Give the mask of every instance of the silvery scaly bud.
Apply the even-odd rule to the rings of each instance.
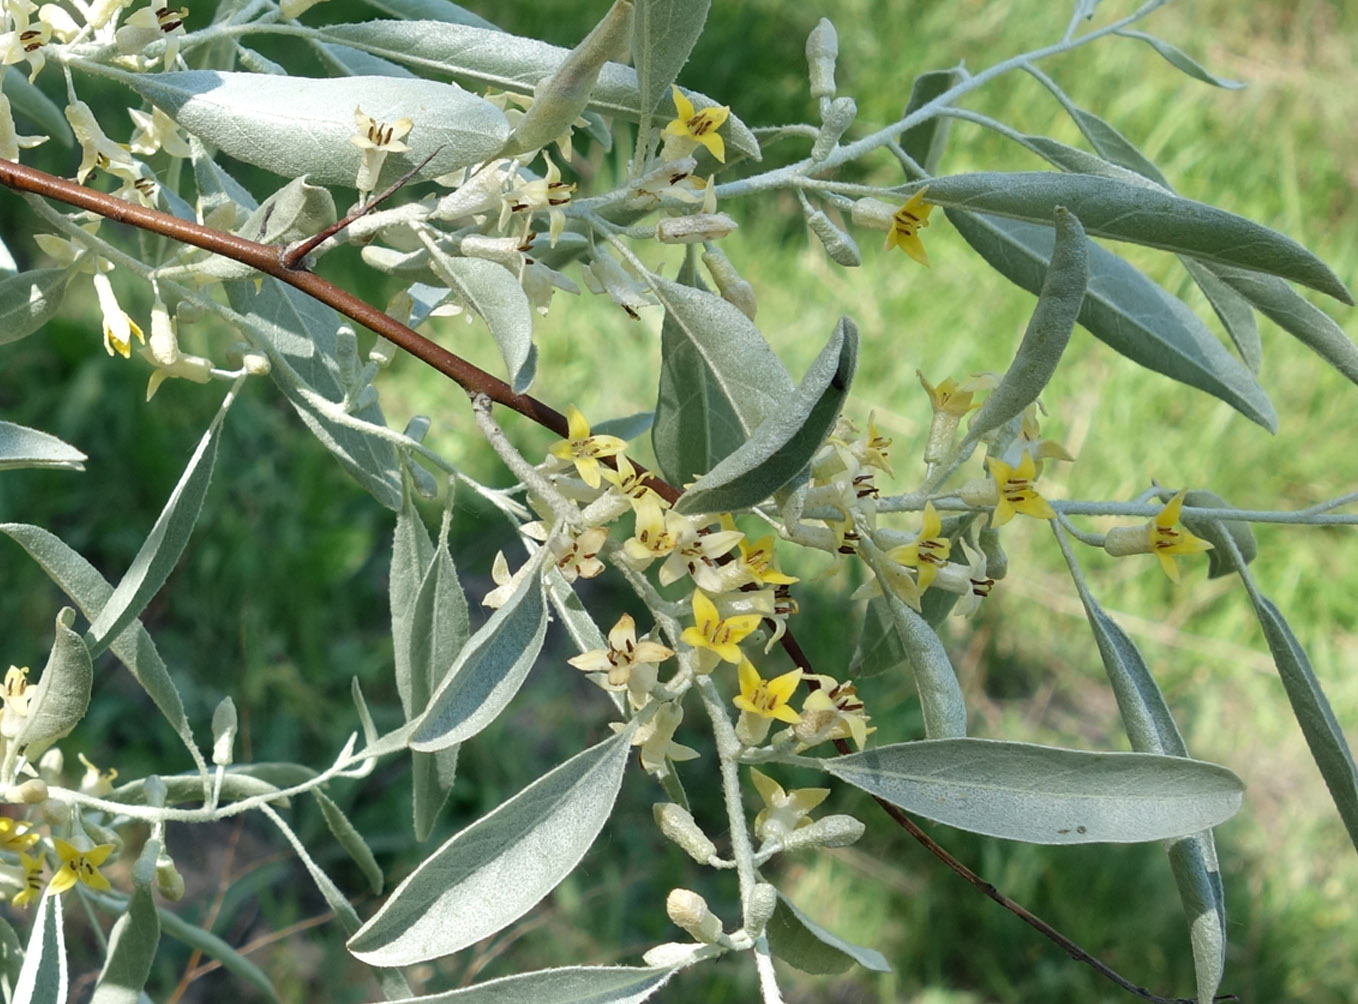
[[[986,560],[986,573],[989,578],[997,581],[1006,577],[1008,560],[1000,540],[1000,534],[998,530],[987,526],[978,533],[978,542],[980,549]]]
[[[155,875],[156,888],[163,898],[172,902],[177,901],[183,897],[185,889],[185,882],[168,853],[163,850],[157,859]]]
[[[9,803],[30,804],[40,804],[48,799],[48,790],[46,782],[39,778],[32,778],[17,785],[7,788],[4,795],[4,800]]]
[[[837,847],[848,846],[856,842],[865,831],[865,825],[854,817],[837,813],[812,822],[806,826],[793,830],[782,837],[782,847],[784,851],[808,847]]]
[[[818,210],[806,216],[808,226],[821,242],[830,258],[838,264],[847,267],[858,267],[861,263],[861,256],[858,246],[852,237],[833,223],[823,211]]]
[[[663,835],[675,843],[699,864],[706,864],[716,856],[716,847],[700,828],[688,810],[674,803],[658,803],[653,806],[654,818]]]
[[[741,276],[724,252],[715,248],[702,254],[702,260],[722,297],[736,307],[751,320],[755,318],[757,307],[756,295],[753,286]]]
[[[838,51],[837,33],[833,25],[828,19],[822,18],[809,35],[806,45],[806,54],[809,66],[810,94],[812,98],[833,97],[836,89],[835,80],[835,70]]]
[[[826,158],[834,150],[843,134],[854,122],[857,112],[856,102],[850,97],[838,97],[826,105],[822,119],[822,127],[813,146],[810,156],[813,162],[818,162]]]
[[[720,920],[711,912],[702,896],[689,890],[681,889],[673,889],[667,898],[666,905],[667,914],[674,923],[688,933],[698,941],[709,944],[715,943],[722,935],[722,926]]]
[[[70,821],[72,809],[70,803],[59,799],[49,798],[38,804],[38,810],[43,822],[52,827],[63,827]]]
[[[115,849],[113,853],[115,857],[121,854],[125,841],[115,829],[98,824],[86,817],[80,821],[86,834],[94,844],[112,844]]]
[[[738,225],[730,216],[724,213],[699,213],[685,216],[666,218],[657,223],[655,236],[659,242],[670,244],[687,244],[718,240],[723,238],[736,230]]]
[[[899,207],[871,197],[866,197],[855,201],[851,211],[851,220],[855,225],[888,232],[892,228],[893,219]]]
[[[777,891],[771,884],[761,882],[755,885],[746,904],[744,921],[745,931],[757,938],[764,930],[775,911],[778,900]]]
[[[156,880],[156,863],[162,852],[163,848],[161,841],[155,838],[151,838],[146,841],[141,852],[132,867],[131,874],[134,884],[140,887],[146,887]]]
[[[1110,556],[1125,556],[1135,554],[1149,553],[1152,549],[1146,524],[1132,526],[1122,526],[1111,528],[1105,536],[1104,549]]]
[[[238,724],[237,714],[234,702],[230,697],[226,697],[217,706],[213,713],[212,724],[213,741],[212,756],[213,763],[218,766],[230,766],[233,761],[233,746]]]
[[[260,376],[267,375],[271,369],[271,364],[267,356],[256,352],[247,352],[242,357],[242,367],[247,374],[254,376]]]

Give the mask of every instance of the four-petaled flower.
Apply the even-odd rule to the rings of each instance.
[[[377,121],[356,106],[354,110],[355,133],[349,137],[351,143],[361,149],[361,159],[355,187],[364,194],[374,190],[387,154],[408,152],[410,147],[401,140],[412,130],[413,122],[409,117],[402,117],[389,124]]]
[[[637,641],[634,620],[629,614],[623,614],[608,634],[608,648],[588,651],[569,659],[569,664],[587,673],[607,672],[605,689],[612,691],[629,690],[633,706],[640,706],[656,681],[658,664],[675,655],[674,651],[666,646],[650,640]]]
[[[876,729],[868,727],[869,718],[852,682],[840,683],[827,675],[813,675],[806,678],[816,682],[820,688],[811,691],[803,703],[800,722],[792,730],[799,741],[798,749],[804,749],[828,740],[851,738],[859,749],[863,749],[867,736]]]
[[[718,161],[724,163],[724,141],[717,131],[728,119],[730,111],[728,106],[713,106],[696,113],[693,103],[676,85],[672,85],[672,92],[677,118],[668,123],[663,132],[664,136],[677,138],[680,142],[671,146],[675,156],[665,159],[675,159],[688,155],[695,146],[702,145]]]
[[[37,898],[42,889],[42,874],[44,866],[43,858],[41,854],[35,856],[21,851],[19,855],[20,863],[24,873],[24,888],[12,898],[11,902],[16,907],[25,908]]]
[[[950,539],[939,536],[941,529],[941,520],[931,501],[925,503],[921,533],[913,543],[893,548],[887,552],[887,557],[899,564],[917,569],[917,587],[921,593],[928,588],[941,568],[947,564],[951,548]]]
[[[115,847],[112,843],[101,844],[85,850],[57,837],[54,842],[57,853],[62,863],[48,885],[47,895],[58,895],[70,889],[79,882],[101,892],[111,891],[111,883],[98,871]]]
[[[733,698],[733,703],[743,711],[768,719],[775,719],[795,725],[801,721],[801,716],[788,703],[803,675],[803,670],[798,668],[766,681],[748,659],[743,659],[738,666],[740,693]]]
[[[572,404],[567,410],[568,428],[568,438],[557,442],[549,448],[549,453],[559,459],[573,461],[580,478],[592,488],[598,488],[601,482],[600,466],[598,458],[616,456],[626,448],[626,442],[619,437],[608,435],[591,435],[589,424],[583,414]]]
[[[1181,579],[1173,554],[1195,554],[1211,549],[1213,545],[1184,528],[1176,528],[1186,493],[1184,488],[1174,496],[1147,526],[1147,536],[1150,549],[1158,559],[1167,576],[1176,583]]]
[[[780,839],[794,830],[811,824],[809,813],[824,801],[831,791],[827,788],[805,788],[786,791],[776,780],[751,767],[752,780],[765,806],[756,817],[753,830],[761,840]]]
[[[578,578],[592,578],[602,573],[606,566],[596,557],[609,536],[606,527],[592,527],[573,537],[568,534],[555,535],[546,542],[555,559],[556,565],[566,582],[573,582]]]
[[[929,216],[934,206],[923,201],[927,186],[912,195],[892,218],[892,223],[885,242],[884,251],[897,246],[914,260],[926,266],[930,264],[924,246],[918,235],[919,230],[929,225]]]
[[[564,229],[565,217],[563,206],[567,205],[576,186],[572,183],[563,182],[559,168],[544,151],[543,156],[547,169],[544,177],[518,184],[502,196],[499,226],[503,231],[513,213],[523,213],[525,218],[520,240],[527,241],[530,231],[532,214],[544,210],[548,213],[550,245],[554,247]]]
[[[743,657],[738,643],[759,627],[762,617],[758,614],[738,614],[722,619],[712,600],[700,589],[695,589],[692,598],[692,607],[695,623],[682,632],[680,640],[696,649],[696,667],[698,672],[709,673],[721,661],[739,664]]]
[[[26,851],[32,848],[40,839],[40,834],[31,831],[31,826],[29,822],[8,817],[0,817],[0,849],[7,851]]]
[[[987,459],[998,497],[991,519],[991,527],[997,527],[1005,524],[1017,513],[1043,519],[1053,519],[1057,515],[1052,508],[1031,485],[1036,476],[1036,465],[1031,453],[1024,452],[1017,466],[1012,467],[1008,464],[993,457]]]

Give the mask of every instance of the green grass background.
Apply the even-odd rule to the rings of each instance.
[[[217,699],[229,692],[243,711],[243,757],[322,763],[353,726],[348,680],[356,675],[387,724],[395,724],[384,591],[391,518],[348,481],[265,382],[256,383],[230,418],[216,481],[182,566],[145,616],[203,731]],[[1218,831],[1232,937],[1224,990],[1251,1004],[1348,1002],[1358,981],[1358,862],[1305,748],[1241,592],[1191,560],[1175,588],[1148,557],[1117,560],[1081,551],[1093,590],[1142,648],[1196,756],[1230,765],[1249,785],[1244,811]],[[1181,193],[1255,218],[1309,245],[1354,286],[1358,3],[1228,3],[1172,4],[1143,25],[1249,89],[1215,90],[1180,76],[1140,41],[1113,39],[1044,65],[1079,104],[1109,120],[1159,164]],[[896,489],[912,487],[930,411],[916,380],[1005,368],[1033,301],[986,268],[940,216],[924,235],[934,267],[926,271],[861,231],[862,268],[833,266],[802,227],[794,198],[776,195],[721,206],[742,224],[724,248],[760,294],[759,326],[796,376],[846,313],[858,322],[864,343],[850,411],[895,436]],[[1053,496],[1127,498],[1150,481],[1208,487],[1240,507],[1302,507],[1351,488],[1355,387],[1266,321],[1262,380],[1281,418],[1273,437],[1210,398],[1138,369],[1079,329],[1047,394],[1048,431],[1080,458],[1043,476]],[[853,849],[788,857],[769,871],[781,889],[839,935],[882,950],[895,972],[812,978],[781,966],[789,1002],[983,1002],[1131,1000],[941,868],[862,799],[837,790],[829,806],[864,818],[869,834]],[[76,301],[59,322],[0,355],[0,415],[58,433],[91,455],[87,473],[7,472],[0,479],[0,517],[47,524],[112,577],[126,567],[214,407],[215,395],[172,384],[143,404],[144,367],[104,356],[88,302]],[[757,0],[714,6],[707,35],[680,80],[725,102],[750,125],[809,119],[803,40],[819,15],[833,16],[840,33],[839,89],[859,102],[859,134],[898,115],[916,73],[964,62],[972,70],[1059,36],[1067,9],[1037,2],[925,4],[847,0],[830,8]],[[950,624],[947,639],[969,700],[974,734],[1099,749],[1126,747],[1092,640],[1054,544],[1039,524],[1018,520],[1006,533],[1011,572],[972,621]],[[644,824],[657,790],[639,773],[627,779],[618,816],[577,872],[521,923],[482,945],[415,973],[429,990],[556,963],[634,961],[647,946],[679,935],[663,916],[664,893],[683,884],[734,917],[732,883],[708,880]],[[1193,985],[1186,933],[1164,853],[1157,847],[1033,848],[936,828],[932,834],[980,873],[1135,981],[1163,994],[1188,995]],[[374,1000],[376,994],[332,928],[307,929],[325,910],[273,832],[254,821],[169,835],[191,887],[183,913],[252,952],[288,1000]],[[560,638],[498,725],[463,750],[460,780],[432,846],[604,732],[606,704],[562,664]],[[1256,576],[1294,626],[1351,737],[1358,718],[1358,585],[1350,530],[1260,528]],[[596,420],[653,407],[658,363],[658,311],[633,321],[606,300],[558,300],[539,328],[539,395],[559,406],[574,401]],[[133,776],[187,766],[131,681],[105,666],[89,717],[66,745]],[[506,478],[474,434],[463,394],[407,358],[382,379],[383,400],[395,426],[414,413],[432,416],[431,444],[472,473],[502,484]],[[0,544],[0,659],[41,667],[59,598],[14,546]],[[392,761],[363,786],[335,790],[396,881],[413,867],[405,764]],[[843,671],[846,581],[790,554],[784,563],[807,580],[795,629],[818,670]],[[1023,129],[1078,143],[1078,134],[1035,81],[1012,74],[966,103]],[[571,45],[600,6],[563,1],[477,7],[505,27]],[[464,495],[458,498],[453,547],[474,598],[483,590],[500,525]],[[659,1001],[756,1000],[752,968],[740,957],[680,976]],[[922,734],[910,680],[878,676],[860,686],[885,742]],[[942,171],[1041,167],[1005,141],[957,123]],[[449,320],[433,330],[440,343],[496,369],[483,327]],[[307,804],[295,821],[347,890],[361,886]],[[190,982],[178,1000],[242,999],[238,982],[212,971]],[[1168,255],[1127,255],[1207,313]],[[166,1000],[190,959],[168,944],[155,975],[155,1000]],[[378,303],[392,287],[327,261],[326,270]],[[720,842],[724,823],[687,771],[699,818]],[[530,457],[552,438],[509,418],[505,423]],[[601,583],[586,595],[607,627],[620,599]],[[617,172],[617,156],[587,150],[580,174]],[[358,21],[369,8],[337,0],[316,12]],[[639,253],[673,273],[676,250],[652,246]],[[889,165],[874,161],[865,176],[890,178]],[[1099,19],[1131,8],[1105,0]],[[1354,313],[1333,313],[1353,336]]]

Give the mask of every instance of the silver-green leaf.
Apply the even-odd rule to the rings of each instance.
[[[766,932],[773,954],[804,973],[826,975],[845,972],[856,963],[873,972],[891,972],[891,967],[881,952],[845,941],[817,924],[780,893],[774,915],[770,920]]]
[[[700,37],[710,9],[710,0],[636,0],[633,16],[632,62],[637,72],[641,128],[637,141],[637,148],[644,151],[649,149],[652,117],[661,101],[667,94]]]
[[[823,768],[836,777],[912,813],[972,832],[1038,844],[1123,843],[1170,839],[1195,834],[1225,821],[1239,809],[1244,785],[1227,768],[1201,761],[1143,753],[1088,752],[997,740],[958,738],[903,743],[820,761]]]
[[[396,1001],[390,1004],[641,1004],[667,983],[679,967],[650,968],[615,966],[576,966],[522,973],[455,990]]]
[[[38,330],[54,316],[61,305],[63,293],[72,272],[61,268],[32,270],[0,279],[0,345],[20,340]]]
[[[1011,365],[970,421],[966,438],[973,440],[1018,416],[1037,399],[1053,375],[1067,344],[1083,305],[1088,283],[1088,240],[1078,218],[1062,207],[1056,207],[1054,245],[1049,265],[1035,309]]]
[[[884,594],[887,608],[906,657],[912,669],[920,699],[926,735],[931,739],[939,740],[965,736],[967,729],[966,705],[956,673],[938,636],[922,616],[895,596]]]
[[[383,873],[367,843],[344,812],[319,788],[313,788],[311,792],[320,808],[330,831],[359,868],[369,883],[369,887],[374,895],[380,895],[384,882]]]
[[[109,937],[108,954],[89,1004],[138,1004],[150,973],[160,939],[160,922],[149,886],[134,886],[125,911],[115,923]]]
[[[741,446],[724,458],[682,495],[675,509],[684,513],[731,512],[757,505],[778,491],[804,470],[834,426],[850,388],[856,369],[858,345],[857,327],[847,317],[840,320],[827,344],[807,371],[800,386],[783,402],[783,407],[760,422]]]
[[[1121,258],[1092,242],[1088,249],[1089,281],[1078,322],[1116,351],[1144,367],[1214,395],[1271,432],[1276,430],[1277,416],[1267,396],[1246,366],[1230,354],[1185,305]],[[949,210],[948,217],[961,235],[1002,275],[1034,294],[1039,293],[1054,244],[1053,228],[1017,220]]]
[[[62,469],[79,471],[84,469],[83,462],[88,458],[82,452],[49,433],[5,421],[0,421],[0,470],[26,468]]]
[[[620,786],[631,739],[631,730],[624,730],[568,760],[450,839],[419,866],[347,944],[353,955],[371,965],[399,967],[448,955],[506,927],[537,903],[577,865],[609,817]]]
[[[69,988],[69,984],[64,937],[62,897],[43,895],[39,899],[23,961],[12,999],[29,1004],[66,1004]]]
[[[494,720],[518,691],[541,650],[548,620],[540,569],[549,551],[540,548],[509,598],[467,642],[446,674],[410,738],[410,748],[424,752],[443,750],[471,738]]]
[[[55,636],[47,663],[28,703],[27,713],[16,735],[10,736],[17,748],[24,748],[33,760],[52,743],[70,733],[85,715],[89,704],[93,681],[93,671],[90,652],[81,636],[70,628],[76,614],[72,608],[64,607],[55,619]]]
[[[1156,50],[1165,60],[1185,74],[1204,83],[1231,90],[1243,89],[1247,84],[1217,76],[1211,73],[1181,50],[1167,42],[1147,33],[1131,29],[1120,29],[1115,33],[1126,37],[1140,39]]]
[[[532,343],[533,309],[523,287],[512,273],[501,265],[485,259],[453,256],[431,247],[430,266],[436,275],[454,291],[463,305],[485,321],[504,359],[510,384],[516,394],[527,393],[535,375],[536,351]]]
[[[1314,288],[1352,306],[1352,294],[1325,263],[1289,237],[1242,217],[1165,191],[1099,176],[1048,172],[977,173],[934,178],[928,184],[927,201],[949,208],[997,215],[1037,223],[1050,221],[1057,205],[1064,205],[1079,218],[1089,235],[1136,243],[1213,262],[1271,274]]]
[[[136,75],[128,84],[201,140],[240,160],[290,178],[308,176],[314,183],[355,186],[362,154],[351,138],[357,136],[354,114],[356,106],[376,121],[389,124],[408,117],[414,123],[404,141],[409,151],[387,153],[376,187],[389,185],[432,155],[419,174],[428,179],[489,159],[499,151],[510,133],[507,120],[496,106],[456,86],[426,79],[383,76],[319,78],[202,70]]]

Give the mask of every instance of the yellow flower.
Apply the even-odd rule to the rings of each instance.
[[[941,520],[931,502],[926,502],[923,514],[923,524],[919,535],[913,543],[893,548],[887,552],[887,557],[901,565],[916,568],[918,572],[917,585],[920,593],[928,588],[941,568],[947,564],[952,542],[941,536]]]
[[[661,509],[669,508],[669,503],[659,496],[648,484],[650,477],[649,472],[639,472],[625,455],[619,454],[616,459],[617,470],[604,469],[600,471],[603,479],[611,484],[623,495],[627,497],[634,511],[639,515],[641,511],[640,504],[643,499],[654,499]]]
[[[730,111],[728,106],[710,107],[696,113],[693,103],[673,84],[672,93],[678,118],[668,123],[662,134],[688,141],[677,146],[688,148],[677,151],[677,156],[686,156],[695,145],[702,145],[718,161],[724,163],[724,141],[717,131],[727,120]]]
[[[788,703],[803,675],[803,670],[798,668],[767,681],[763,680],[749,659],[743,659],[737,668],[741,692],[733,698],[733,703],[744,712],[793,724],[800,723],[801,717]]]
[[[14,906],[24,908],[33,902],[37,897],[42,888],[42,881],[41,877],[44,866],[42,855],[32,856],[24,852],[20,852],[20,863],[24,871],[24,882],[25,888],[13,897],[11,901]]]
[[[792,729],[799,741],[799,751],[828,740],[851,738],[859,749],[863,748],[868,735],[876,730],[867,725],[869,718],[865,711],[862,701],[857,698],[855,686],[851,682],[840,683],[831,677],[822,674],[807,678],[818,682],[819,688],[809,693],[802,706],[801,722]]]
[[[1018,465],[1013,467],[993,457],[988,459],[991,475],[996,487],[998,498],[991,519],[991,527],[997,527],[1007,523],[1016,512],[1042,519],[1053,519],[1057,514],[1046,501],[1031,485],[1036,476],[1035,462],[1031,454],[1025,451]]]
[[[84,851],[58,837],[54,842],[62,863],[49,884],[47,894],[59,895],[80,882],[98,891],[107,892],[112,888],[107,879],[98,871],[114,849],[114,844],[101,844]]]
[[[898,247],[913,259],[927,267],[930,264],[922,242],[918,236],[918,231],[929,225],[929,216],[934,206],[923,201],[927,186],[913,194],[892,218],[892,224],[886,239],[884,250]]]
[[[1186,492],[1184,488],[1176,494],[1147,527],[1147,538],[1151,550],[1158,559],[1167,576],[1177,584],[1180,578],[1178,567],[1172,556],[1178,554],[1196,554],[1212,548],[1212,544],[1183,528],[1176,529]]]
[[[765,806],[756,817],[754,826],[755,832],[762,840],[778,839],[795,830],[810,824],[809,813],[824,801],[831,791],[827,788],[808,788],[785,791],[779,783],[756,769],[751,768],[752,781]]]
[[[569,659],[568,663],[584,672],[591,673],[607,672],[604,688],[611,691],[630,690],[634,707],[644,703],[646,694],[656,682],[658,664],[674,656],[674,651],[666,646],[650,640],[637,641],[634,620],[629,614],[623,614],[608,634],[608,648],[588,651]]]
[[[549,453],[559,459],[573,461],[579,476],[592,488],[598,488],[601,482],[599,458],[619,455],[626,447],[626,442],[619,437],[607,435],[591,435],[589,425],[583,414],[572,404],[568,409],[568,438],[557,442],[549,448]]]
[[[738,643],[757,629],[762,618],[759,614],[737,614],[722,620],[713,601],[700,589],[695,589],[692,598],[692,607],[695,624],[682,632],[681,641],[697,649],[697,670],[703,673],[710,672],[721,661],[739,664],[743,657]]]
[[[40,839],[39,834],[30,831],[31,826],[29,822],[8,817],[0,817],[0,849],[7,851],[26,851],[32,848]]]
[[[107,276],[102,273],[96,273],[92,278],[103,316],[103,340],[106,350],[111,357],[115,352],[125,358],[130,358],[132,338],[135,336],[138,341],[145,343],[145,337],[137,324],[121,309]]]
[[[759,586],[772,585],[788,585],[798,582],[798,578],[781,572],[777,567],[773,535],[767,535],[753,544],[748,544],[743,536],[739,542],[740,556],[736,564],[749,580]]]

